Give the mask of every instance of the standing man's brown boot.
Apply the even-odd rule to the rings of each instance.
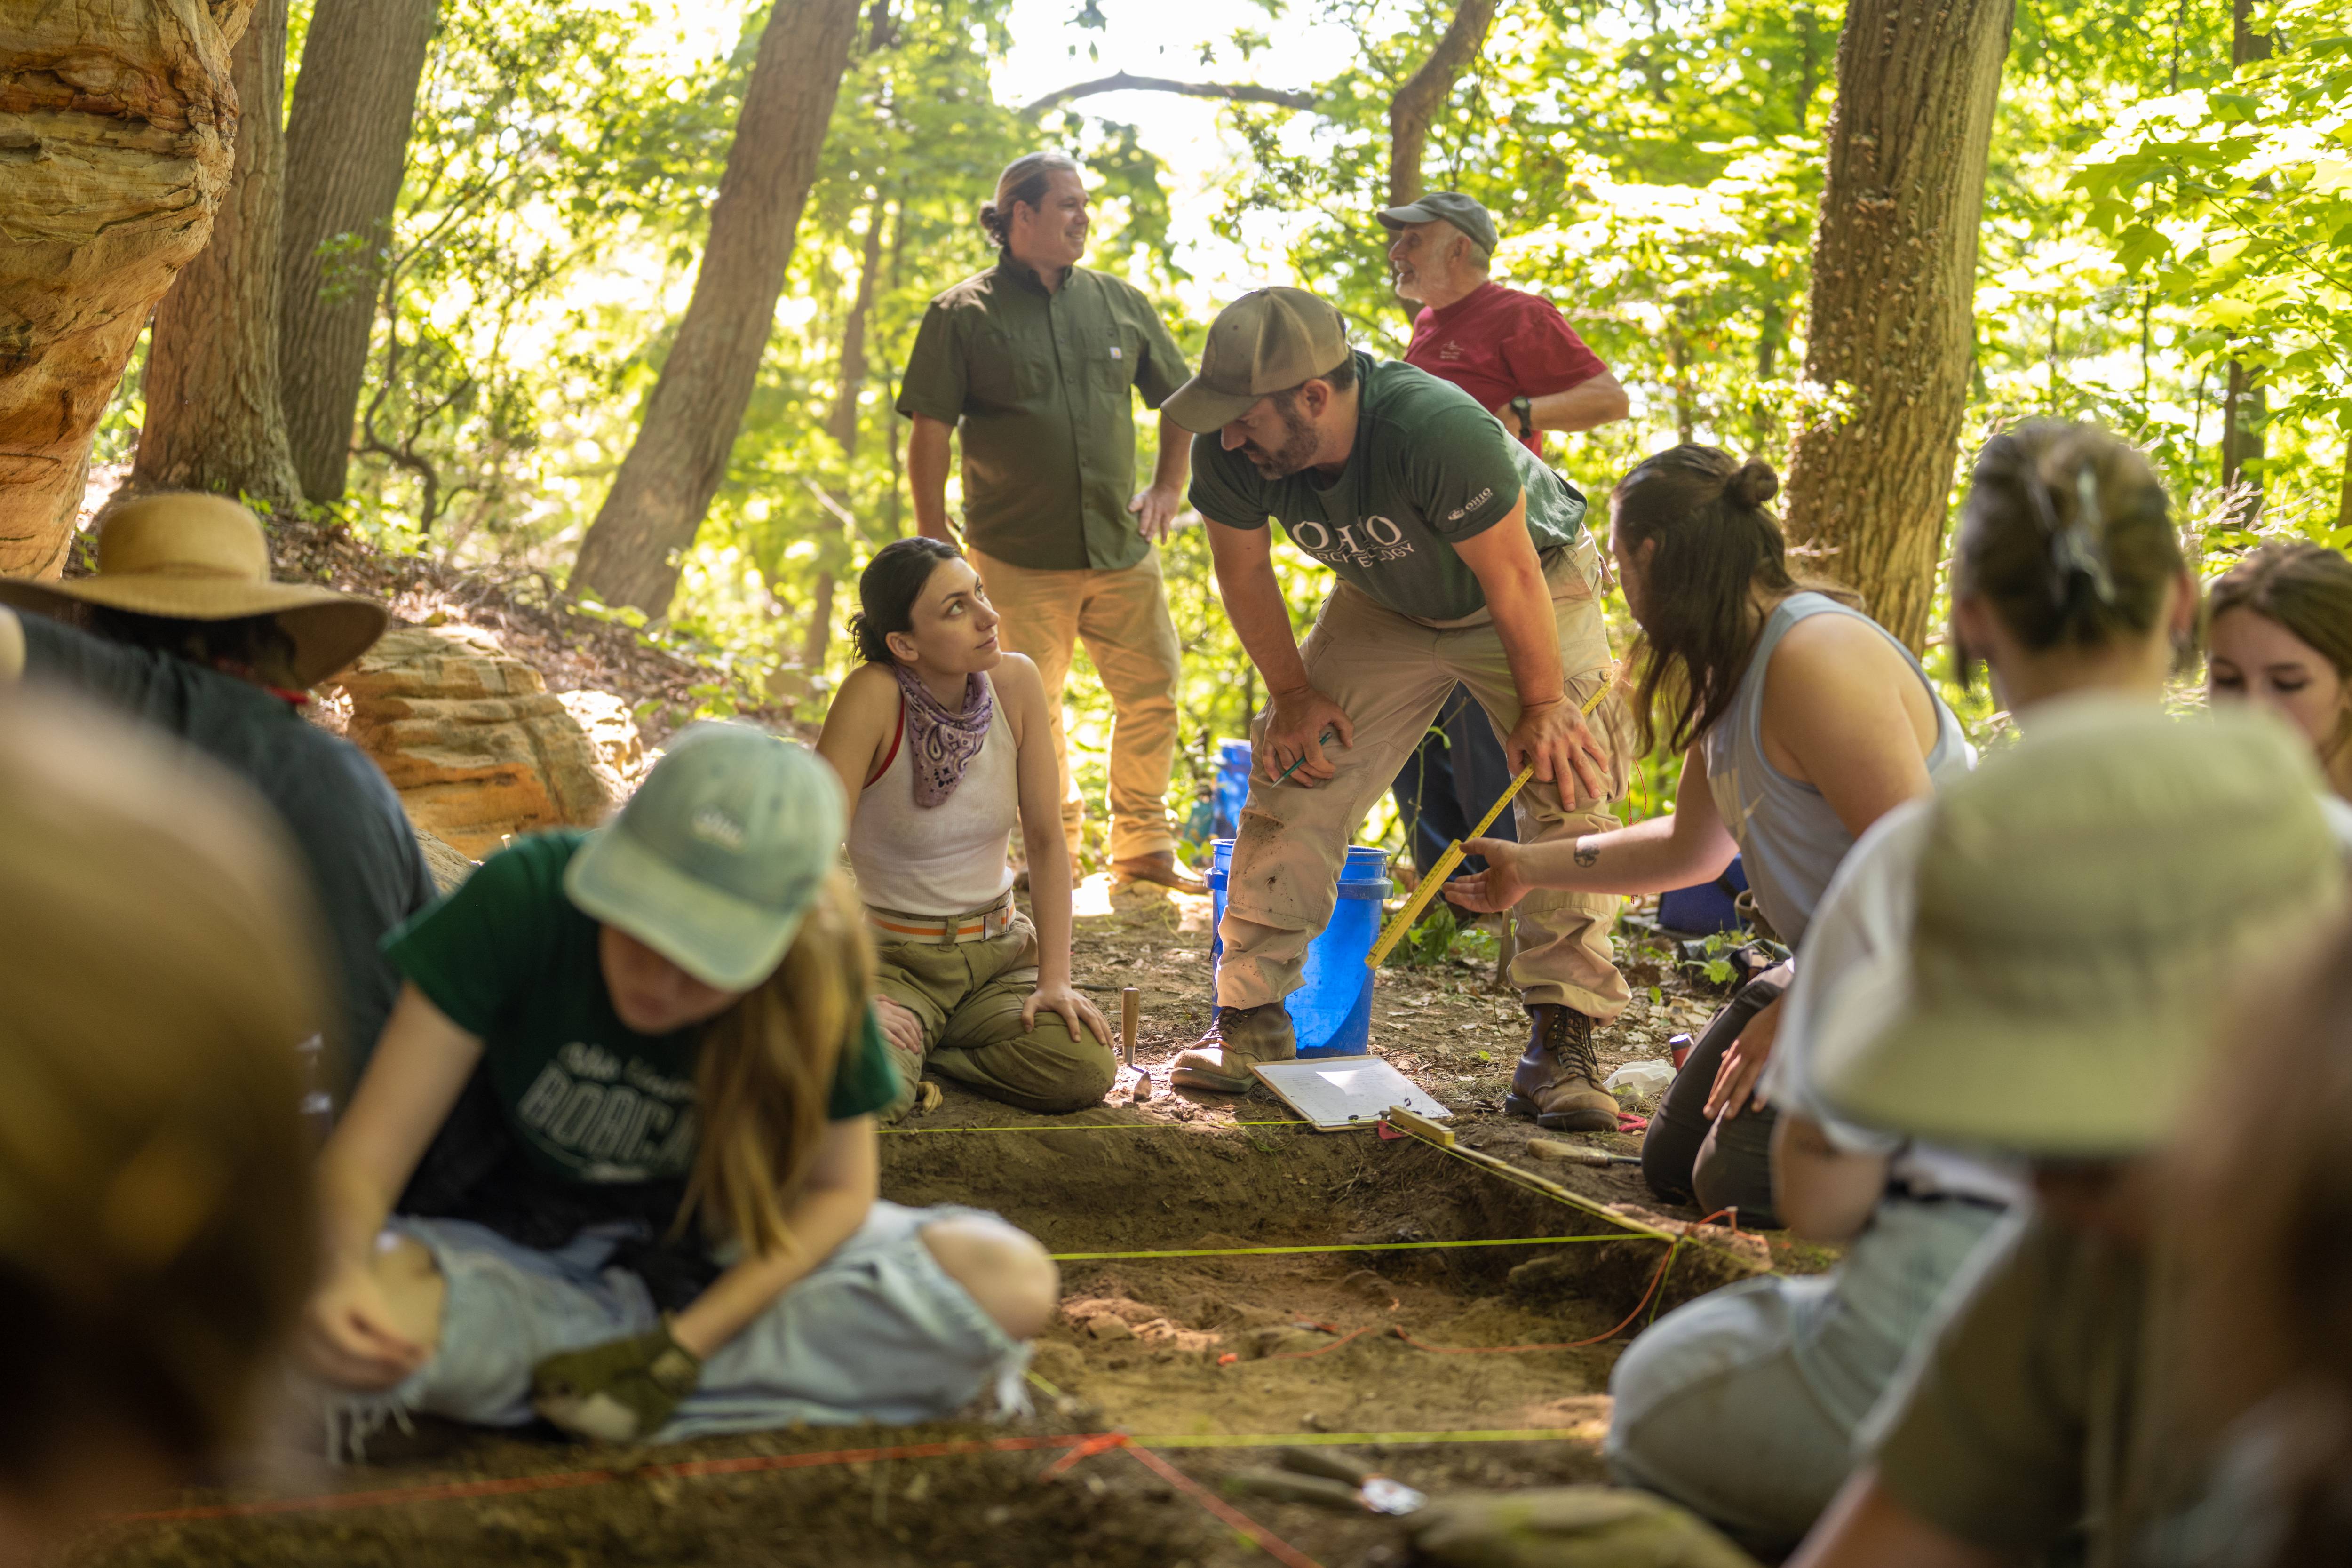
[[[1563,1005],[1540,1004],[1528,1006],[1532,1026],[1528,1044],[1516,1068],[1505,1105],[1508,1114],[1531,1118],[1547,1130],[1597,1132],[1617,1131],[1617,1100],[1600,1084],[1601,1073],[1593,1043],[1593,1019]]]
[[[1297,1058],[1294,1028],[1284,1004],[1278,1001],[1250,1008],[1217,1007],[1211,1031],[1172,1059],[1170,1077],[1173,1086],[1232,1094],[1246,1094],[1256,1082],[1249,1068],[1255,1064],[1291,1060]]]
[[[1123,880],[1147,882],[1163,886],[1192,895],[1200,895],[1208,891],[1205,882],[1184,869],[1178,862],[1172,850],[1163,850],[1115,861],[1111,867],[1115,876]]]

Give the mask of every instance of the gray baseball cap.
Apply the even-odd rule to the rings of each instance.
[[[1251,291],[1224,308],[1212,323],[1202,353],[1200,371],[1167,399],[1162,411],[1181,427],[1198,434],[1213,432],[1244,414],[1262,397],[1294,388],[1340,365],[1349,355],[1344,319],[1335,308],[1305,290],[1283,286]]]
[[[1444,221],[1454,226],[1490,254],[1499,247],[1496,228],[1487,209],[1472,198],[1458,192],[1438,192],[1426,195],[1407,205],[1383,209],[1377,214],[1378,222],[1392,230],[1431,221]]]
[[[1904,996],[1827,1009],[1815,1040],[1820,1084],[1831,1109],[1859,1122],[1937,1142],[2043,1158],[2116,1158],[2144,1151],[2164,1135],[2192,1089],[2232,990],[2294,929],[2317,927],[2346,902],[2346,861],[2318,802],[2322,785],[2307,742],[2269,717],[2247,711],[2175,721],[2143,704],[2083,696],[2039,720],[2018,745],[1936,795],[1917,870],[1917,911]]]
[[[841,786],[832,768],[805,748],[744,724],[703,722],[686,729],[614,819],[593,834],[567,866],[562,886],[574,907],[642,942],[705,984],[728,991],[750,991],[773,973],[823,889],[838,857],[845,816]]]

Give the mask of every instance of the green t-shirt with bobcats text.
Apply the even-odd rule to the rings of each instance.
[[[1389,609],[1429,622],[1460,620],[1485,608],[1484,589],[1454,546],[1502,521],[1523,494],[1527,500],[1527,527],[1538,554],[1574,543],[1582,531],[1586,501],[1579,491],[1507,434],[1495,416],[1457,387],[1402,362],[1378,361],[1360,352],[1355,356],[1360,391],[1357,434],[1348,463],[1329,480],[1311,468],[1281,479],[1266,479],[1240,450],[1225,450],[1216,431],[1195,437],[1190,501],[1207,520],[1236,529],[1256,530],[1277,519],[1290,541]]]
[[[625,1184],[685,1176],[691,1168],[698,1140],[695,1076],[700,1026],[655,1037],[628,1028],[613,1008],[598,956],[598,922],[572,904],[562,890],[563,870],[588,835],[573,829],[521,837],[487,860],[457,889],[395,931],[383,944],[392,963],[453,1022],[483,1040],[485,1073],[509,1125],[534,1165],[553,1175],[580,1184]],[[830,1095],[829,1116],[836,1121],[872,1113],[890,1104],[899,1082],[870,1007],[841,1053]]]

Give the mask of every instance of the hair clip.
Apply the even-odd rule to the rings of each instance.
[[[2072,602],[2075,581],[2086,582],[2094,597],[2102,605],[2113,606],[2117,596],[2100,534],[2102,520],[2097,497],[2097,475],[2087,460],[2075,472],[2078,514],[2072,525],[2061,522],[2052,499],[2053,487],[2045,486],[2037,472],[2027,475],[2027,489],[2050,540],[2050,556],[2053,572],[2053,598],[2062,611]]]

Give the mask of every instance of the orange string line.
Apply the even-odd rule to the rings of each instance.
[[[1322,1568],[1318,1563],[1197,1482],[1170,1462],[1145,1448],[1122,1439],[1118,1446],[1135,1460],[1192,1499],[1218,1520],[1238,1532],[1286,1568]]]

